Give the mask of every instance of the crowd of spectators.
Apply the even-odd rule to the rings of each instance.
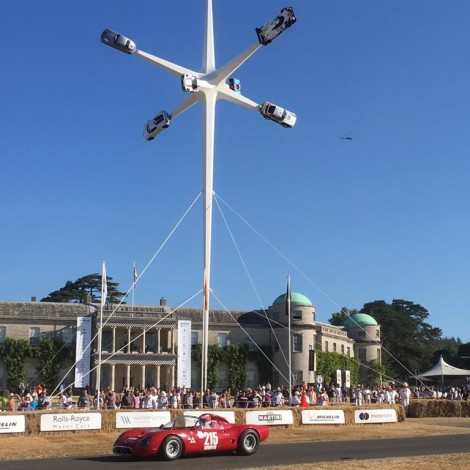
[[[427,398],[461,400],[468,400],[470,388],[467,384],[457,387],[453,386],[440,389],[436,387],[410,387],[405,383],[398,386],[392,384],[372,387],[360,385],[348,387],[331,384],[327,386],[306,384],[294,386],[290,395],[287,387],[272,387],[270,383],[261,384],[256,387],[233,391],[229,388],[219,391],[207,389],[204,393],[187,388],[173,387],[167,391],[150,386],[145,388],[124,388],[120,391],[114,391],[109,388],[91,396],[87,387],[81,390],[78,395],[74,395],[71,388],[62,390],[57,400],[51,400],[46,389],[39,384],[33,387],[21,386],[18,393],[10,393],[2,398],[2,409],[6,411],[23,411],[46,410],[53,408],[68,409],[102,409],[106,410],[121,409],[170,409],[174,408],[189,409],[222,408],[260,408],[286,406],[300,407],[323,406],[335,403],[352,403],[358,406],[371,403],[388,404],[401,404],[407,409],[412,398]]]

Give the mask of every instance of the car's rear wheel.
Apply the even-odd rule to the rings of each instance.
[[[168,436],[163,442],[159,452],[159,456],[164,460],[174,460],[178,459],[181,455],[183,450],[183,444],[181,440],[178,436]]]
[[[251,455],[255,453],[258,449],[259,445],[259,436],[257,432],[251,429],[248,429],[243,432],[240,437],[238,442],[237,453],[244,455]]]

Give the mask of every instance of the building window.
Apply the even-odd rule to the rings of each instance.
[[[302,310],[294,310],[292,314],[292,319],[295,320],[302,320]]]
[[[341,346],[341,354],[343,354],[344,356],[345,348],[343,344]]]
[[[297,370],[299,371],[293,371],[292,374],[292,378],[293,384],[294,386],[301,385],[302,385],[303,381],[303,371],[301,370]]]
[[[379,347],[377,350],[377,361],[380,362],[381,362],[381,350]]]
[[[328,341],[325,341],[325,351],[328,352],[329,350],[329,346]]]
[[[256,383],[255,382],[255,372],[252,368],[246,370],[246,382],[247,386],[251,388],[255,387]]]
[[[103,331],[102,334],[102,351],[105,352],[112,352],[112,332],[110,331]]]
[[[366,350],[365,348],[361,348],[358,350],[359,360],[362,363],[366,363]]]
[[[293,333],[293,352],[302,352],[302,335]]]
[[[0,345],[4,345],[5,344],[6,336],[6,326],[0,326]]]
[[[274,343],[273,348],[274,352],[279,352],[279,344],[277,340],[274,340]]]
[[[351,352],[350,347],[347,347],[347,357],[351,357]]]
[[[221,349],[225,349],[227,346],[227,333],[218,333],[218,347]]]
[[[196,331],[192,331],[191,334],[191,345],[197,345],[198,343],[198,332]]]
[[[337,352],[337,344],[335,343],[333,343],[333,352]]]
[[[376,330],[376,338],[379,339],[380,337],[380,331],[378,330]]]
[[[31,346],[37,346],[39,345],[40,337],[40,328],[38,327],[30,327],[29,332],[29,341]]]
[[[75,332],[73,328],[69,327],[64,327],[61,331],[61,335],[62,341],[66,347],[71,347],[73,343],[73,339]]]

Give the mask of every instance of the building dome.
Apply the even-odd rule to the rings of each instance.
[[[359,313],[351,316],[346,319],[344,323],[344,326],[351,326],[359,324],[361,326],[376,326],[378,325],[375,319],[369,315],[367,314]]]
[[[307,297],[300,293],[291,292],[291,306],[304,307],[313,307],[312,303]],[[286,298],[287,294],[283,294],[277,297],[273,303],[273,306],[286,306]]]

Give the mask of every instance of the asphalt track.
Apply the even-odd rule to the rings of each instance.
[[[434,454],[465,453],[470,452],[470,434],[436,436],[352,441],[339,441],[273,445],[261,445],[258,451],[255,455],[248,457],[239,456],[235,454],[206,456],[183,458],[175,462],[139,461],[116,456],[101,456],[65,458],[0,462],[0,469],[17,470],[37,470],[38,467],[50,470],[84,470],[115,470],[169,468],[173,470],[189,469],[194,470],[211,468],[235,470],[250,467],[262,467],[280,465],[292,465],[305,463],[326,462],[333,462],[356,459],[374,459],[391,457],[424,456]]]

